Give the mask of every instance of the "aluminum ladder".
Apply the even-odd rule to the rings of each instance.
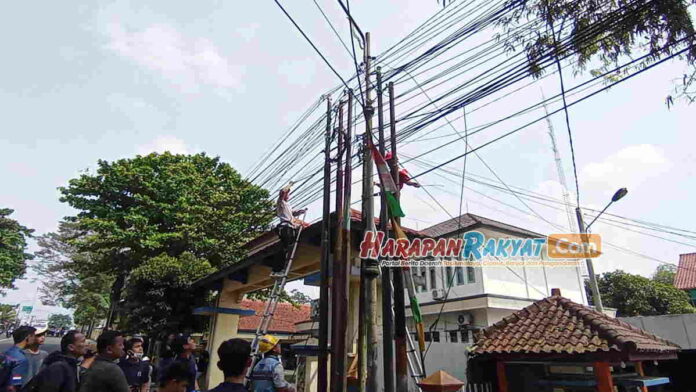
[[[289,271],[291,270],[300,236],[303,230],[304,226],[301,224],[297,232],[290,254],[286,256],[285,266],[281,274],[275,276],[275,280],[263,313],[262,319],[257,327],[253,341],[251,346],[252,350],[251,354],[254,359],[252,365],[249,369],[247,375],[248,381],[259,356],[259,344],[260,338],[266,334],[274,315],[281,295],[287,282]],[[304,222],[306,211],[302,216],[302,222]]]

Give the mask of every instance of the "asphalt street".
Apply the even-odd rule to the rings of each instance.
[[[60,349],[60,338],[52,337],[46,337],[45,344],[41,346],[41,349],[46,351],[50,353]],[[5,338],[3,333],[3,337],[0,341],[0,352],[3,352],[12,346],[13,342],[11,338]]]

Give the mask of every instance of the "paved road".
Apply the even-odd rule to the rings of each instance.
[[[41,346],[41,349],[46,351],[50,353],[56,351],[60,349],[60,338],[52,337],[47,337],[44,345]],[[7,339],[5,338],[3,333],[3,337],[0,341],[0,352],[3,352],[12,346],[13,342],[11,338]]]

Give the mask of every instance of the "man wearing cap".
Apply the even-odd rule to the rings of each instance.
[[[259,352],[264,354],[264,358],[259,361],[255,366],[251,374],[252,387],[250,391],[257,392],[295,392],[294,386],[285,380],[284,369],[280,359],[281,347],[279,343],[279,339],[271,335],[265,335],[259,339]]]
[[[33,344],[34,338],[35,328],[30,326],[21,326],[12,332],[14,345],[5,351],[5,355],[12,368],[12,379],[10,385],[7,389],[10,392],[19,391],[23,385],[28,382],[27,373],[28,375],[28,360],[23,350],[28,346]]]
[[[47,326],[42,328],[37,328],[34,334],[34,339],[32,343],[27,345],[24,350],[24,353],[27,359],[28,364],[28,368],[26,380],[29,381],[39,372],[44,361],[48,355],[48,352],[40,349],[40,346],[44,344],[47,331]]]

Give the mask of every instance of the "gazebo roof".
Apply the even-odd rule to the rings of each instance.
[[[579,355],[614,358],[623,360],[673,358],[679,349],[678,345],[599,312],[591,308],[574,302],[560,295],[560,290],[554,288],[552,296],[538,301],[485,329],[479,337],[473,350],[474,354],[504,357],[529,358],[564,357]]]

